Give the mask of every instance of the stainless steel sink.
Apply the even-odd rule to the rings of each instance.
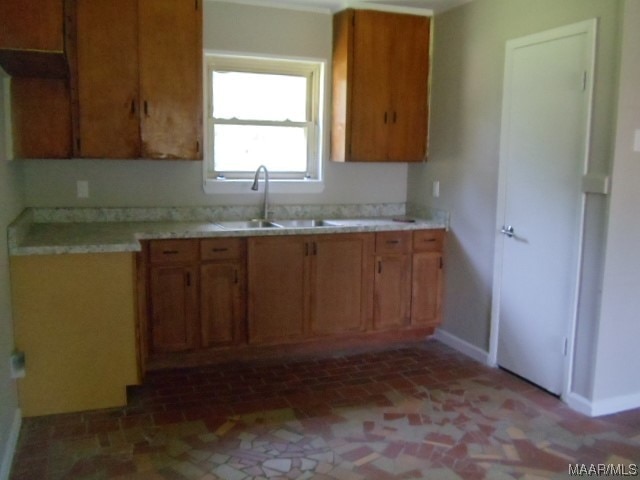
[[[283,228],[305,228],[324,227],[328,227],[337,226],[337,224],[331,221],[320,219],[300,219],[298,220],[274,220],[274,224]]]
[[[231,230],[254,229],[262,229],[283,228],[277,224],[267,220],[249,220],[247,221],[229,221],[217,222],[222,228]]]

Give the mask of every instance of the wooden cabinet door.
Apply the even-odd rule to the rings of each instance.
[[[388,14],[382,11],[355,11],[353,48],[352,95],[350,105],[351,159],[355,161],[388,161],[387,146],[389,130],[391,97],[391,84],[392,80],[387,67],[394,52],[391,51],[393,32],[393,24],[388,21]]]
[[[375,257],[374,306],[374,329],[382,329],[402,327],[409,325],[410,316],[411,286],[411,255],[401,254],[403,255],[379,255]]]
[[[374,11],[348,9],[337,14],[334,18],[332,136],[332,161],[388,162],[411,162],[424,160],[426,152],[428,95],[429,45],[429,18],[420,16]]]
[[[11,94],[14,154],[16,158],[69,158],[71,154],[71,117],[69,93],[66,79],[34,78],[13,77],[11,81]]]
[[[139,108],[138,99],[138,74],[137,3],[130,0],[78,0],[76,6],[76,21],[75,64],[74,68],[76,81],[74,108],[76,115],[76,132],[75,153],[77,157],[98,158],[136,158],[140,156]]]
[[[8,75],[15,77],[36,78],[52,78],[65,79],[69,76],[65,57],[64,46],[65,4],[71,0],[0,0],[0,65]]]
[[[150,268],[150,285],[151,349],[156,353],[187,350],[197,347],[197,278],[196,267],[177,266],[156,266]]]
[[[200,311],[202,346],[207,347],[216,345],[231,344],[240,340],[243,333],[242,324],[244,317],[244,291],[243,287],[244,269],[238,262],[218,262],[202,264],[200,268],[200,278],[201,292]]]
[[[309,280],[307,273],[307,266],[310,257],[304,253],[308,247],[308,237],[300,236],[285,236],[281,237],[251,237],[248,242],[248,319],[250,343],[277,343],[291,339],[302,337],[305,331],[305,320],[308,316],[308,302]]]
[[[428,114],[427,109],[428,96],[429,18],[420,16],[388,14],[387,20],[392,26],[393,37],[390,42],[390,48],[392,52],[388,66],[392,82],[389,119],[389,134],[387,148],[389,161],[418,162],[424,160],[426,152]]]
[[[202,21],[201,0],[139,0],[139,25],[140,85],[142,105],[141,120],[142,155],[146,158],[202,159]]]
[[[64,0],[1,0],[0,5],[0,49],[42,51],[54,51],[63,52],[64,48],[63,16]]]
[[[337,234],[315,237],[311,244],[312,263],[311,276],[312,280],[311,309],[311,333],[316,334],[329,334],[350,331],[362,331],[365,326],[369,288],[367,280],[370,280],[368,267],[373,241],[373,235],[365,234]]]
[[[420,326],[437,326],[440,322],[442,277],[442,255],[438,252],[423,252],[421,253],[414,253],[412,263],[412,289],[411,312],[411,321],[413,325]]]

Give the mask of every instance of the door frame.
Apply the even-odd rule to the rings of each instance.
[[[586,133],[583,146],[582,171],[583,176],[587,174],[590,151],[597,32],[598,22],[595,18],[506,41],[500,145],[499,152],[499,168],[493,275],[489,354],[487,363],[492,366],[498,366],[497,360],[502,278],[502,268],[505,236],[500,232],[506,211],[507,171],[508,167],[507,150],[507,133],[510,122],[510,94],[512,90],[512,82],[510,74],[513,64],[514,52],[521,47],[581,34],[586,34],[588,43],[586,67],[587,71],[585,91],[586,114],[584,120]],[[565,399],[571,391],[576,326],[577,322],[583,244],[584,240],[584,222],[586,197],[583,189],[580,201],[578,235],[576,248],[578,252],[572,274],[575,288],[572,303],[572,314],[565,327],[566,343],[561,397]]]

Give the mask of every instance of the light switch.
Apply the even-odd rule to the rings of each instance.
[[[635,132],[634,136],[634,140],[633,151],[636,152],[640,152],[640,129],[636,129]]]
[[[432,186],[432,195],[434,198],[438,198],[440,194],[440,183],[438,180],[434,180]]]
[[[77,198],[88,198],[89,196],[89,182],[85,180],[78,180],[77,183]]]

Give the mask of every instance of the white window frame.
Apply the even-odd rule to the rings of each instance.
[[[258,73],[295,74],[307,76],[310,89],[307,107],[308,111],[308,122],[295,122],[303,125],[307,123],[308,142],[307,163],[307,172],[270,172],[270,182],[274,193],[315,193],[323,191],[324,114],[325,61],[317,59],[247,55],[227,52],[205,51],[204,64],[204,106],[205,150],[203,166],[204,189],[206,193],[237,193],[247,191],[253,180],[254,172],[217,172],[214,167],[213,150],[212,145],[214,124],[241,124],[243,121],[214,119],[212,109],[212,73],[214,69]],[[279,122],[284,126],[293,122]]]

